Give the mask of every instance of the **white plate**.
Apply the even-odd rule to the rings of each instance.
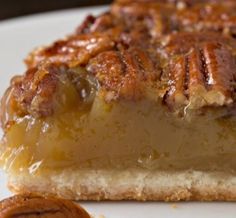
[[[69,10],[43,14],[0,22],[0,96],[8,85],[10,79],[13,75],[23,73],[25,68],[22,60],[30,50],[37,46],[47,44],[73,31],[78,24],[82,21],[86,14],[91,13],[96,14],[106,9],[103,7],[95,7],[91,8],[87,8],[74,10]],[[82,202],[82,204],[90,213],[98,215],[103,215],[107,218],[197,218],[201,217],[206,218],[236,218],[236,207],[235,203],[199,203],[195,202],[174,204],[170,203],[148,202],[144,203],[140,202]],[[4,173],[0,171],[0,199],[4,198],[10,195],[6,187],[6,177]]]

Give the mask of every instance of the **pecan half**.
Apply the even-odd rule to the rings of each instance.
[[[90,218],[89,214],[81,207],[71,201],[57,198],[49,197],[43,197],[35,196],[28,194],[30,195],[17,195],[4,200],[0,202],[0,218],[38,218],[36,217],[43,218],[51,218],[49,217],[58,218],[69,218],[67,217],[74,218]]]

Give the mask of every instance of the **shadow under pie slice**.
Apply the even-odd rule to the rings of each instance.
[[[45,195],[55,195],[74,200],[120,200],[124,199],[145,200],[167,200],[171,201],[186,200],[236,200],[236,124],[235,110],[236,50],[236,40],[231,36],[218,31],[182,30],[169,26],[163,31],[153,28],[153,23],[157,22],[168,6],[175,15],[179,10],[175,4],[166,4],[162,2],[157,3],[159,9],[142,8],[142,3],[115,3],[110,11],[97,17],[87,17],[75,33],[49,46],[37,49],[26,59],[27,69],[24,75],[14,77],[1,102],[1,122],[4,133],[0,148],[0,163],[9,176],[9,188],[18,193],[28,191]],[[165,14],[165,18],[169,19],[173,14]],[[134,5],[140,9],[135,12]],[[131,11],[133,18],[129,19]],[[172,25],[168,22],[164,25]]]

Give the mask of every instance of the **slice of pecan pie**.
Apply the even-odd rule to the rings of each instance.
[[[32,52],[26,59],[27,70],[24,75],[14,77],[2,100],[1,107],[1,122],[4,133],[0,148],[0,163],[9,174],[9,187],[17,193],[28,191],[38,194],[57,195],[65,198],[97,200],[101,199],[172,200],[236,200],[236,50],[235,29],[236,24],[235,13],[236,3],[231,0],[220,1],[216,0],[203,1],[141,0],[137,1],[119,0],[112,5],[110,11],[96,17],[88,16],[72,35],[47,47],[42,47]]]

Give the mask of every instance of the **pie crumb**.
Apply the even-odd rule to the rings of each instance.
[[[177,206],[176,204],[172,204],[171,206],[174,210],[175,208],[176,210]]]

